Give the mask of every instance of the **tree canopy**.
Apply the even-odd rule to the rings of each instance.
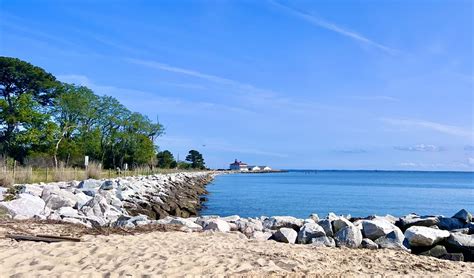
[[[162,124],[153,122],[146,116],[129,110],[116,99],[109,96],[99,96],[87,87],[58,82],[53,75],[40,68],[18,59],[7,57],[0,57],[0,149],[2,157],[10,157],[22,163],[38,161],[47,161],[57,166],[60,162],[70,166],[81,166],[85,155],[109,168],[120,167],[125,163],[132,166],[147,165],[152,166],[155,162],[156,147],[154,143],[155,139],[162,134],[164,130]]]
[[[190,150],[187,156],[186,157],[186,161],[190,162],[191,166],[191,168],[196,169],[205,169],[205,163],[202,154],[195,150]]]

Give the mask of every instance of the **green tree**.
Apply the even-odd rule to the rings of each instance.
[[[157,153],[157,166],[160,168],[167,168],[167,169],[171,168],[175,168],[177,167],[177,163],[174,158],[174,157],[170,151],[166,150]]]
[[[2,98],[0,100],[0,142],[1,152],[3,156],[11,156],[18,160],[22,160],[29,149],[36,143],[40,143],[44,136],[44,129],[53,127],[47,123],[51,120],[48,114],[48,107],[52,104],[58,84],[54,76],[40,68],[18,59],[7,57],[0,57],[0,93]]]
[[[186,157],[186,161],[190,162],[191,164],[191,168],[196,169],[205,169],[205,163],[202,154],[195,150],[191,150]]]

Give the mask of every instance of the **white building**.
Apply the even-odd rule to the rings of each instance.
[[[273,169],[271,167],[267,166],[257,166],[259,167],[261,171],[270,171]]]
[[[233,164],[232,162],[230,165],[230,170],[243,171],[248,171],[248,164],[241,162],[243,161],[238,161],[236,158]]]
[[[261,171],[261,168],[258,166],[250,166],[249,169],[249,171]]]

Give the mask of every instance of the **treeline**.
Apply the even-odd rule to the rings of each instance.
[[[122,167],[126,164],[133,167],[146,165],[152,167],[156,165],[158,159],[154,142],[157,137],[163,134],[164,128],[160,123],[152,121],[144,115],[129,110],[116,99],[109,96],[98,96],[90,88],[60,82],[54,76],[43,69],[16,58],[0,57],[0,90],[2,98],[0,100],[0,152],[4,160],[8,159],[32,166],[83,166],[86,154],[91,160],[102,164],[103,168],[111,168]]]

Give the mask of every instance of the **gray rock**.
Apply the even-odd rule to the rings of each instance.
[[[194,231],[199,231],[203,229],[201,226],[195,223],[190,220],[182,218],[175,218],[170,221],[169,224],[175,224],[184,226]]]
[[[87,195],[83,192],[79,190],[76,190],[74,194],[77,201],[75,208],[79,209],[85,204],[92,199],[92,197]]]
[[[340,217],[331,222],[332,223],[333,229],[335,233],[336,233],[343,228],[348,226],[352,226],[353,224],[348,220],[342,217]]]
[[[437,225],[440,221],[438,216],[419,216],[415,214],[411,214],[406,216],[399,219],[400,220],[396,222],[396,225],[400,227],[402,230],[406,230],[408,228],[412,226],[422,226],[429,227],[435,225]]]
[[[302,226],[304,221],[302,219],[298,219],[294,217],[288,216],[273,216],[275,217],[271,217],[264,220],[263,225],[266,228],[274,230],[285,227],[286,228],[291,228],[297,230]]]
[[[332,222],[328,219],[322,219],[324,220],[320,220],[316,223],[324,229],[326,235],[330,237],[333,237],[334,235],[333,229],[331,223]]]
[[[410,246],[431,246],[440,241],[450,236],[450,233],[447,231],[439,230],[427,227],[419,226],[412,226],[405,231],[405,236]]]
[[[74,200],[63,196],[61,195],[51,194],[45,199],[46,207],[47,207],[53,210],[56,210],[62,207],[71,207],[71,208],[75,206],[77,202]]]
[[[100,187],[100,190],[111,190],[117,187],[116,183],[113,181],[111,180],[107,180],[103,182]]]
[[[271,238],[273,234],[270,232],[255,231],[251,234],[250,238],[258,241],[265,241]]]
[[[284,228],[280,228],[274,235],[273,233],[273,237],[276,241],[286,243],[295,243],[298,235],[296,231],[295,230],[291,228],[287,228],[283,227]]]
[[[339,218],[340,217],[335,214],[336,213],[330,212],[326,217],[326,219],[330,220],[331,222]]]
[[[442,257],[448,253],[445,247],[441,245],[437,245],[432,248],[426,251],[419,253],[419,255],[435,257],[438,258]]]
[[[92,225],[90,223],[81,221],[81,220],[74,218],[67,218],[67,217],[62,219],[63,222],[66,222],[74,224],[81,225],[85,226],[89,228],[92,228]]]
[[[312,219],[316,224],[319,220],[319,218],[318,214],[313,213],[313,215],[312,213],[309,217],[309,219]]]
[[[452,230],[464,228],[465,224],[464,222],[456,218],[451,218],[441,217],[439,218],[439,222],[437,225],[440,229],[445,230],[451,231]]]
[[[343,228],[336,233],[334,239],[335,237],[336,244],[338,247],[342,247],[357,248],[361,245],[362,239],[362,234],[360,230],[356,227],[354,225],[350,225]]]
[[[18,198],[11,201],[5,202],[0,202],[0,207],[6,209],[11,216],[14,217],[18,215],[27,217],[31,218],[35,215],[39,215],[43,212],[45,205],[44,200],[39,197],[24,193],[19,194]]]
[[[455,218],[461,220],[462,222],[467,223],[472,221],[472,214],[465,210],[466,209],[462,209],[456,213],[452,218]]]
[[[452,233],[448,238],[446,242],[448,246],[460,248],[471,249],[474,251],[474,235],[470,235],[457,233]]]
[[[378,245],[373,241],[372,240],[367,238],[363,238],[362,242],[361,243],[361,247],[366,249],[370,249],[373,250],[378,249]]]
[[[240,220],[240,216],[236,215],[230,215],[232,216],[222,217],[220,219],[225,221],[227,222],[234,223],[239,220]]]
[[[398,227],[396,227],[393,231],[386,235],[375,240],[375,242],[380,248],[391,249],[397,249],[406,250],[407,252],[408,249],[406,245],[408,245],[405,241],[405,237],[404,235]]]
[[[297,242],[301,244],[309,244],[313,238],[319,237],[326,236],[326,235],[323,228],[317,224],[315,223],[307,223],[303,225],[298,233]]]
[[[221,232],[226,233],[226,232],[230,232],[231,228],[229,224],[225,221],[220,219],[211,219],[207,221],[205,226],[204,226],[203,230],[208,230]]]
[[[103,182],[99,180],[91,179],[86,179],[88,180],[81,181],[78,186],[78,188],[85,189],[93,189],[98,190],[102,184]]]
[[[449,253],[444,255],[438,258],[440,258],[441,259],[455,261],[464,261],[464,257],[463,253]]]
[[[311,245],[315,247],[335,247],[336,245],[334,239],[330,237],[324,236],[320,237],[312,238],[311,241]]]
[[[74,218],[78,218],[79,216],[79,212],[71,207],[61,207],[57,212],[61,217]]]
[[[248,236],[252,234],[256,231],[263,231],[264,229],[263,225],[261,220],[257,219],[240,219],[234,223],[237,225],[237,230]]]
[[[396,227],[398,230],[398,228],[389,222],[383,219],[376,218],[372,220],[365,220],[361,221],[362,227],[362,232],[365,237],[371,239],[371,240],[375,240],[378,238],[386,235],[393,231]]]

